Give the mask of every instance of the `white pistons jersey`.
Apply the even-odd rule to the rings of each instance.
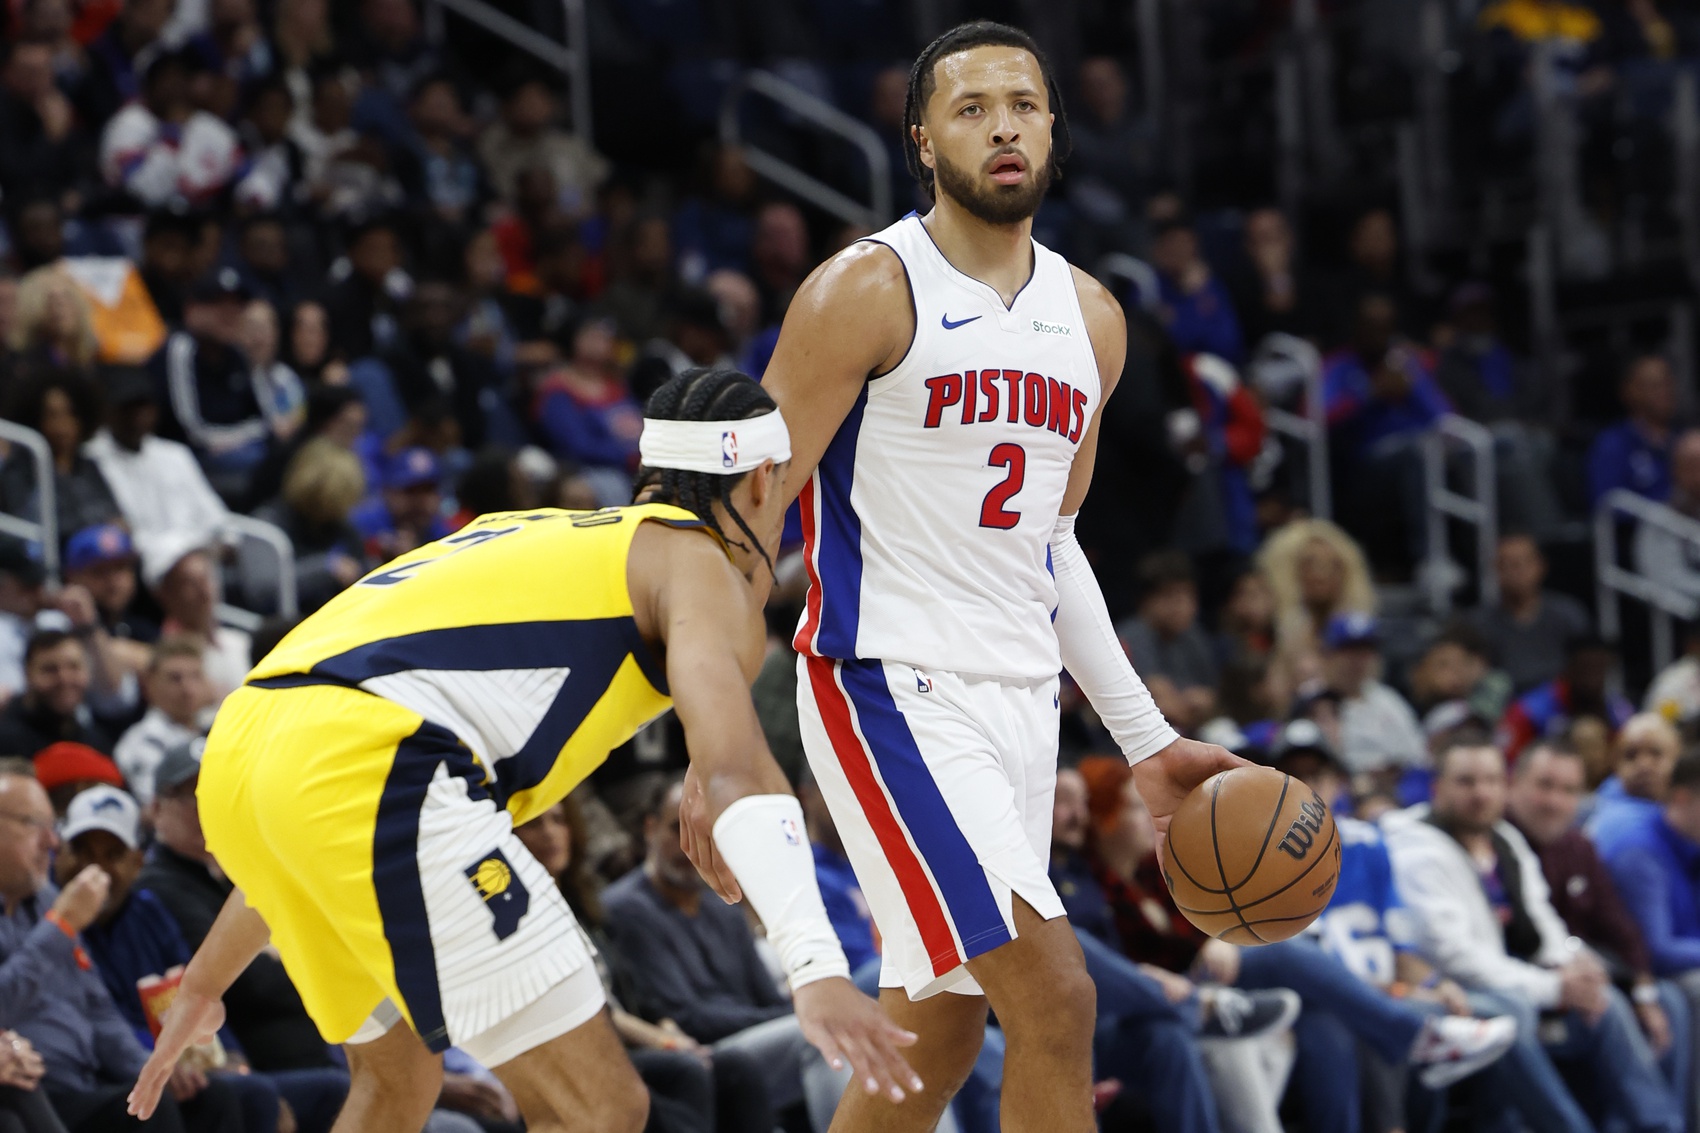
[[[916,213],[868,238],[892,248],[906,269],[916,320],[913,342],[895,369],[867,382],[800,498],[809,578],[807,606],[794,644],[801,654],[838,659],[882,659],[937,670],[1024,681],[1050,679],[1062,669],[1051,617],[1058,601],[1048,548],[1076,451],[1101,401],[1100,378],[1070,268],[1062,257],[1033,242],[1034,274],[1007,309],[995,289],[960,272],[945,259]]]

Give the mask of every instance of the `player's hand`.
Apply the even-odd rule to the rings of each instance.
[[[901,1102],[910,1093],[919,1093],[925,1086],[897,1049],[915,1044],[916,1035],[899,1027],[871,1000],[844,978],[827,978],[804,985],[794,993],[794,1007],[805,1038],[819,1049],[834,1070],[849,1066],[867,1094],[883,1094],[894,1102]]]
[[[164,1017],[163,1027],[151,1054],[128,1098],[127,1113],[144,1121],[152,1116],[164,1090],[170,1082],[180,1057],[191,1046],[211,1039],[224,1024],[225,1014],[222,1002],[181,987]]]
[[[89,926],[100,913],[110,890],[110,876],[98,865],[90,865],[83,868],[61,891],[51,909],[76,932],[81,932]]]
[[[741,900],[741,890],[731,870],[720,857],[712,836],[713,825],[707,796],[694,765],[687,770],[682,786],[680,809],[680,835],[682,848],[707,884],[729,905]]]
[[[1165,836],[1171,816],[1193,789],[1215,773],[1251,764],[1221,747],[1181,737],[1162,750],[1134,765],[1132,769],[1137,788],[1151,814],[1159,834]]]

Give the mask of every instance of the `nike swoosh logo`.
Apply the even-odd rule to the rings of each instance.
[[[941,324],[944,329],[948,330],[952,330],[977,320],[983,316],[974,316],[957,321],[951,321],[946,314],[941,317]]]

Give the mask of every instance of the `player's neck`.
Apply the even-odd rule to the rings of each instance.
[[[1031,217],[1010,225],[988,224],[941,193],[934,208],[922,220],[929,234],[948,262],[959,271],[993,288],[1008,306],[1030,279],[1034,269],[1034,255],[1031,242]]]

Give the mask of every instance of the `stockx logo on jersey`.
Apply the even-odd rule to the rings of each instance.
[[[529,892],[500,849],[493,849],[476,863],[466,868],[464,873],[485,903],[493,918],[492,929],[498,940],[505,939],[518,930],[519,923],[529,910]]]
[[[925,379],[929,393],[924,428],[940,428],[946,409],[960,405],[960,422],[964,425],[999,421],[1022,423],[1059,434],[1073,443],[1078,442],[1086,423],[1088,395],[1086,391],[1071,388],[1070,384],[1018,369],[981,369],[943,375]]]

